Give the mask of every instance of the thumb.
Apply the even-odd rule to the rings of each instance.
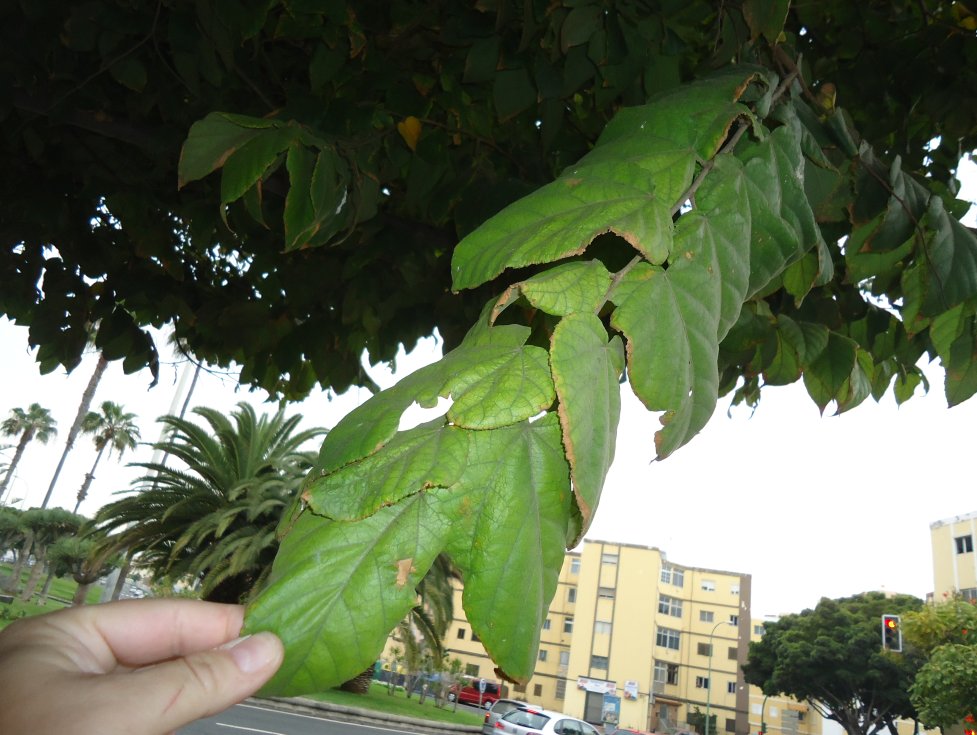
[[[159,732],[169,732],[197,719],[217,713],[253,694],[275,673],[284,658],[282,642],[272,633],[262,632],[234,640],[218,648],[192,654],[120,676],[117,683],[122,690],[122,701],[127,701],[154,719]]]

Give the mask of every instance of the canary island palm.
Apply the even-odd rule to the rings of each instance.
[[[297,492],[315,457],[301,448],[308,441],[326,432],[318,428],[297,431],[301,416],[286,417],[283,412],[258,417],[251,406],[242,402],[229,416],[218,410],[203,407],[193,410],[207,425],[169,415],[159,419],[167,428],[166,438],[153,447],[176,461],[170,466],[161,462],[135,463],[146,471],[134,484],[135,493],[103,507],[95,516],[96,528],[109,533],[114,548],[136,550],[139,565],[151,570],[157,577],[174,579],[189,577],[200,583],[203,598],[238,602],[264,577],[278,548],[275,530],[285,506]]]

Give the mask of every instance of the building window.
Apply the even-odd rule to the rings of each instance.
[[[565,679],[557,679],[556,685],[555,698],[561,700],[565,699],[566,687],[567,683]]]
[[[730,694],[735,694],[736,692],[736,681],[732,681],[727,683],[727,693]]]
[[[661,582],[680,587],[684,587],[684,571],[680,569],[666,565],[662,567],[661,574]]]
[[[675,650],[679,650],[680,644],[680,631],[659,626],[656,635],[656,645]]]
[[[963,536],[955,537],[954,542],[955,540],[956,554],[973,553],[973,538],[970,534]]]
[[[655,661],[654,668],[654,682],[662,684],[677,685],[678,681],[678,665],[676,664],[660,661]]]
[[[476,664],[466,664],[465,669],[465,675],[473,677],[477,677],[479,672],[479,666]]]
[[[677,617],[682,617],[682,600],[664,595],[660,595],[659,599],[658,610],[661,614]]]
[[[563,624],[563,633],[572,633],[573,629],[573,616],[565,616]]]
[[[591,668],[607,670],[609,661],[607,656],[593,655],[591,657]]]
[[[733,625],[738,625],[738,615],[732,614],[729,617],[729,622]]]
[[[699,614],[699,618],[700,622],[705,622],[710,623],[714,621],[714,612],[705,610],[700,610]]]
[[[606,587],[598,587],[598,597],[605,599],[615,599],[615,592],[614,588]]]
[[[618,554],[614,553],[606,553],[602,553],[601,560],[601,564],[616,565],[618,562]]]
[[[702,590],[709,592],[714,592],[716,588],[715,581],[709,580],[702,580],[700,585]]]
[[[709,689],[709,678],[702,676],[697,676],[695,683],[696,688]]]
[[[572,557],[570,565],[570,574],[579,574],[581,566],[581,561],[579,557]]]
[[[534,687],[534,696],[539,697],[542,695],[542,684],[535,684]]]
[[[565,650],[561,650],[559,656],[559,661],[561,666],[567,666],[569,662],[569,658],[570,656],[569,651]]]
[[[737,647],[728,647],[728,659],[733,660],[737,660]]]
[[[965,600],[973,603],[977,601],[977,588],[964,588],[959,590],[961,597]]]
[[[596,621],[594,625],[594,634],[611,634],[612,626],[611,622],[603,621]]]
[[[736,722],[735,718],[725,718],[725,732],[735,732],[736,726]]]
[[[754,634],[758,636],[762,636],[765,631],[764,627],[761,623],[760,625],[754,625],[753,630]]]
[[[464,628],[459,628],[457,632],[457,638],[462,640],[465,639],[465,635],[466,631]]]
[[[567,594],[567,599],[569,603],[573,603],[576,601],[577,591],[576,587],[569,587]]]
[[[740,586],[737,584],[733,584],[735,585],[731,585],[730,590],[731,594],[735,595],[739,595],[740,593]]]
[[[712,645],[708,643],[699,642],[697,645],[697,651],[698,655],[707,656],[712,656]]]
[[[542,629],[545,630],[549,630],[551,627],[551,622],[549,618],[546,618],[543,623]]]

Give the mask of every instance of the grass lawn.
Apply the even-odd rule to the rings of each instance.
[[[416,693],[409,700],[402,689],[396,689],[393,695],[388,694],[388,690],[385,684],[374,682],[368,694],[362,695],[336,690],[309,696],[311,698],[328,703],[378,711],[391,714],[470,726],[481,726],[485,716],[460,709],[456,712],[451,711],[453,706],[449,703],[443,708],[434,707],[434,697],[429,697],[422,706]]]
[[[68,606],[77,588],[77,584],[70,578],[53,580],[49,593],[49,597],[46,605],[37,604],[38,596],[36,592],[32,602],[23,602],[16,599],[10,603],[0,603],[0,630],[17,618],[40,614]],[[100,601],[102,588],[94,584],[87,594],[87,602],[91,604]],[[11,569],[10,564],[0,564],[0,578],[9,576]],[[21,586],[27,579],[30,571],[25,569],[21,576]],[[38,593],[44,582],[43,576],[38,584]],[[67,599],[67,603],[59,601]]]

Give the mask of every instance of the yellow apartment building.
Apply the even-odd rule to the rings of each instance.
[[[579,549],[566,555],[556,592],[542,630],[535,674],[525,687],[510,687],[509,695],[600,724],[605,692],[620,697],[619,726],[669,734],[690,730],[689,715],[710,713],[715,719],[715,735],[756,733],[764,716],[770,735],[815,735],[821,729],[812,725],[806,705],[771,698],[767,701],[743,680],[740,665],[746,661],[749,641],[763,629],[750,618],[751,577],[747,574],[671,564],[661,550],[651,547],[587,540]],[[462,659],[466,675],[495,680],[494,666],[463,616],[460,590],[456,591],[456,617],[444,640],[450,656]]]
[[[977,553],[975,553],[975,537],[977,537],[977,511],[967,514],[934,522],[930,525],[934,576],[934,598],[938,600],[957,592],[966,599],[977,600]]]

